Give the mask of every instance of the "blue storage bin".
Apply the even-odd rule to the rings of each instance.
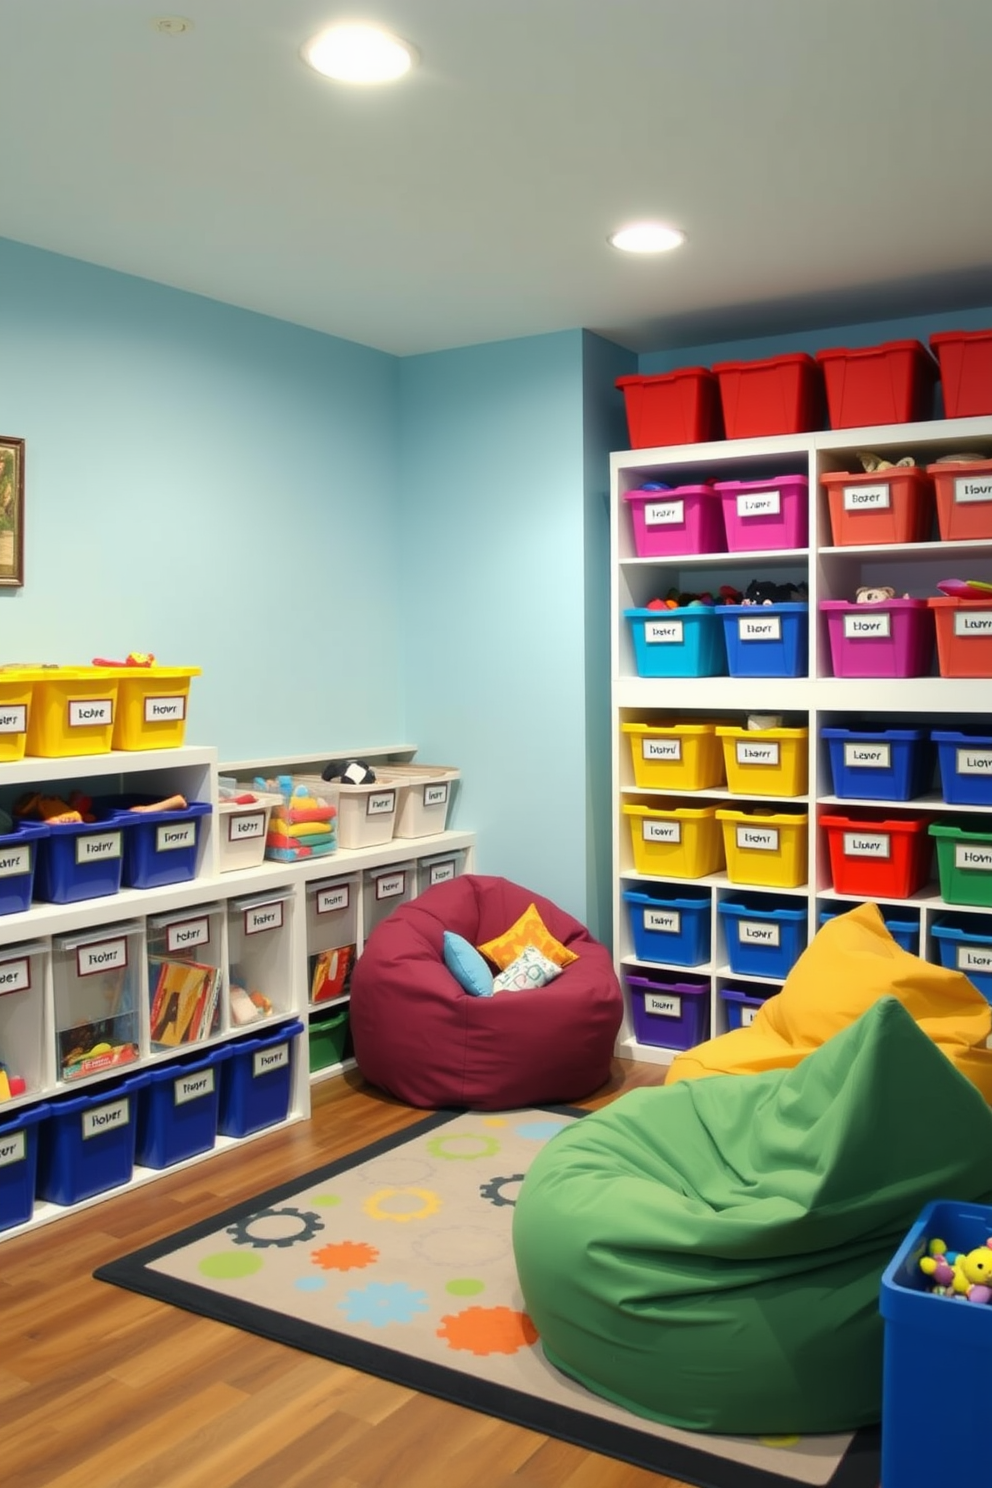
[[[631,624],[637,674],[644,677],[726,676],[728,668],[723,629],[713,606],[687,606],[674,609],[625,609],[624,616]]]
[[[114,802],[114,820],[127,823],[121,879],[123,888],[147,889],[189,880],[195,877],[201,819],[212,811],[211,804],[192,801],[183,809],[134,813],[128,810],[129,806],[149,804],[156,799],[150,796],[125,796]]]
[[[883,915],[883,921],[892,938],[907,952],[914,955],[919,955],[920,928],[918,918],[900,918],[894,914],[890,916]],[[818,924],[822,927],[828,920],[846,912],[846,908],[832,911],[820,911]]]
[[[765,606],[735,605],[720,605],[714,607],[723,627],[730,675],[737,677],[795,677],[808,675],[808,604],[804,602],[782,602]]]
[[[637,890],[625,890],[622,896],[628,907],[635,954],[639,960],[665,963],[682,966],[696,966],[708,962],[710,955],[711,900],[709,892],[693,895],[684,892],[676,895],[654,894]]]
[[[121,886],[122,866],[128,828],[114,818],[102,816],[94,823],[45,823],[45,835],[37,840],[33,898],[40,901],[65,904],[117,893]]]
[[[905,801],[922,795],[930,788],[932,773],[932,752],[925,731],[916,729],[883,729],[878,731],[852,728],[822,728],[822,736],[829,742],[829,758],[834,795],[849,799]]]
[[[218,1132],[226,1136],[242,1137],[285,1120],[288,1114],[297,1039],[304,1031],[304,1024],[297,1020],[264,1036],[244,1039],[228,1045],[230,1057],[221,1067],[221,1075]]]
[[[231,1056],[230,1046],[220,1046],[199,1057],[170,1062],[147,1071],[147,1082],[138,1097],[135,1161],[139,1166],[161,1169],[212,1149],[217,1138],[220,1087],[218,1066]]]
[[[0,915],[27,911],[31,906],[38,851],[37,843],[48,836],[48,825],[40,823],[22,822],[15,825],[12,832],[0,834]]]
[[[735,988],[721,988],[720,997],[724,1004],[729,1031],[749,1026],[759,1008],[767,1001],[767,997],[762,997]]]
[[[147,1075],[139,1073],[112,1083],[101,1084],[89,1093],[67,1098],[57,1097],[50,1103],[48,1119],[41,1125],[38,1155],[37,1197],[59,1205],[70,1205],[129,1182],[133,1174],[136,1134],[136,1099]]]
[[[930,735],[937,747],[943,799],[947,804],[974,805],[992,805],[992,735],[973,735],[962,732],[935,730]]]
[[[14,1111],[8,1120],[0,1121],[0,1231],[27,1223],[32,1218],[35,1198],[39,1125],[49,1115],[49,1107],[45,1102]]]
[[[963,972],[988,1001],[992,1004],[992,918],[981,916],[948,916],[940,916],[932,925],[932,933],[938,945],[941,965]]]
[[[932,1238],[944,1240],[949,1249],[966,1252],[984,1245],[992,1235],[992,1207],[940,1199],[926,1206],[882,1275],[880,1309],[884,1322],[882,1417],[882,1480],[886,1488],[931,1488],[945,1484],[960,1488],[985,1488],[992,1480],[992,1433],[988,1428],[988,1402],[992,1397],[992,1308],[928,1293],[927,1279],[918,1266]],[[932,1409],[929,1387],[936,1380],[953,1381],[954,1410]]]
[[[805,905],[797,907],[793,904],[774,905],[765,897],[743,895],[719,902],[718,909],[724,928],[729,966],[735,975],[753,975],[783,980],[806,947],[808,934],[808,914]]]

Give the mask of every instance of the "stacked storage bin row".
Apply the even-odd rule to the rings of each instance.
[[[93,666],[0,667],[0,711],[4,720],[0,736],[0,762],[10,762],[29,757],[52,758],[106,754],[112,750],[135,751],[180,747],[184,740],[191,678],[201,674],[198,667],[132,666]]]

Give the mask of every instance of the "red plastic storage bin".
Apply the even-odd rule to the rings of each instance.
[[[928,835],[928,818],[891,819],[859,812],[856,816],[828,814],[820,816],[820,824],[827,832],[833,890],[841,894],[870,898],[904,899],[909,897],[928,882],[933,843]]]
[[[898,340],[867,348],[837,348],[819,351],[816,358],[823,370],[830,425],[833,429],[917,421],[932,418],[934,387],[938,377],[938,365],[923,344],[915,340]]]
[[[927,467],[927,474],[934,478],[939,532],[943,541],[992,538],[992,460],[965,464],[937,463]]]
[[[972,601],[949,597],[929,598],[927,604],[935,612],[938,664],[940,676],[959,678],[992,678],[992,599]]]
[[[653,557],[726,552],[726,540],[722,499],[709,482],[666,489],[632,489],[623,494],[631,513],[635,550],[638,557]]]
[[[702,367],[687,367],[667,373],[654,375],[627,375],[616,380],[616,385],[624,394],[630,444],[635,449],[677,444],[699,443],[721,438],[723,431],[717,380],[710,370]]]
[[[938,358],[944,400],[945,416],[951,418],[992,414],[992,328],[967,332],[938,332],[929,338],[931,347]]]
[[[802,433],[821,426],[823,401],[821,372],[813,358],[804,353],[795,353],[759,361],[736,361],[714,364],[712,370],[718,378],[725,429],[728,438],[759,437],[776,434]]]
[[[934,489],[932,477],[918,467],[894,467],[888,470],[865,473],[830,472],[820,477],[827,490],[832,542],[834,546],[906,544],[927,541],[931,536],[934,514]]]

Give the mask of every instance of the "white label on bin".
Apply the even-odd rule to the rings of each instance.
[[[183,823],[161,825],[156,830],[156,839],[155,852],[161,852],[194,847],[196,843],[197,821],[193,819]]]
[[[891,856],[891,836],[885,833],[844,832],[843,837],[843,854],[848,857],[887,859]]]
[[[165,928],[168,953],[174,953],[190,946],[208,944],[210,939],[210,927],[209,916],[203,916],[172,923]]]
[[[395,809],[395,791],[391,790],[385,792],[369,793],[366,804],[366,816],[386,815],[393,813]]]
[[[173,1084],[174,1104],[178,1106],[196,1100],[213,1093],[215,1088],[215,1070],[211,1067],[176,1079]]]
[[[644,627],[644,638],[646,644],[683,644],[683,630],[684,622],[680,618],[660,621],[646,621]]]
[[[126,1098],[83,1113],[80,1132],[83,1140],[98,1136],[108,1130],[124,1127],[130,1124],[130,1101]]]
[[[741,1009],[741,1026],[745,1027],[749,1026],[753,1023],[759,1009],[751,1006],[743,1005]]]
[[[75,863],[81,865],[101,860],[110,860],[122,857],[122,835],[119,831],[112,833],[98,833],[81,835],[76,839],[75,852]]]
[[[992,971],[992,948],[973,945],[962,945],[957,947],[956,954],[956,965],[958,969],[966,973],[972,971],[988,974]]]
[[[764,945],[779,947],[781,942],[781,928],[779,924],[771,922],[740,920],[738,924],[738,938],[741,943],[753,945]]]
[[[68,727],[73,728],[85,728],[110,725],[113,721],[113,700],[104,699],[81,701],[69,701],[68,706]]]
[[[984,609],[979,611],[970,612],[966,610],[956,610],[953,615],[953,632],[955,636],[963,638],[986,637],[992,634],[992,609]]]
[[[317,890],[315,894],[315,909],[318,916],[347,909],[350,902],[350,885],[345,883],[328,888]]]
[[[983,503],[992,501],[992,475],[958,477],[954,480],[953,501],[957,504]]]
[[[955,750],[955,773],[959,775],[979,775],[992,776],[992,750],[963,747]]]
[[[282,927],[284,908],[283,901],[279,900],[266,904],[253,907],[244,911],[244,934],[249,935],[271,931]]]
[[[31,985],[30,962],[30,957],[24,957],[0,963],[0,994],[29,989]]]
[[[682,758],[682,742],[679,738],[665,739],[644,738],[642,742],[642,756],[645,761],[658,762],[680,762]]]
[[[253,1058],[252,1071],[253,1078],[268,1074],[279,1069],[289,1067],[290,1054],[288,1042],[277,1046],[256,1052]]]
[[[736,760],[739,765],[751,765],[778,766],[780,762],[780,744],[776,741],[764,741],[759,743],[745,740],[737,740],[735,748]]]
[[[429,886],[450,881],[456,877],[454,860],[448,862],[430,865],[428,880]]]
[[[0,877],[5,877],[23,875],[30,872],[31,862],[31,849],[29,844],[23,845],[0,853]]]
[[[891,614],[885,611],[860,614],[847,613],[843,615],[843,634],[845,639],[868,639],[887,638],[891,636]]]
[[[763,851],[779,851],[779,828],[759,828],[751,826],[739,825],[736,828],[736,841],[738,848]]]
[[[434,807],[446,804],[448,799],[448,782],[423,786],[423,804],[425,808]]]
[[[405,892],[406,876],[405,871],[386,875],[379,875],[375,880],[375,897],[377,901],[401,895]]]
[[[883,769],[887,770],[891,768],[891,745],[887,743],[873,743],[845,742],[843,746],[843,758],[845,767],[854,768]]]
[[[83,977],[108,971],[126,968],[128,964],[128,938],[124,936],[115,939],[91,943],[78,947],[76,951],[77,975]]]
[[[11,1135],[0,1138],[0,1167],[8,1166],[26,1161],[26,1132],[22,1130]]]
[[[736,508],[738,517],[744,519],[761,516],[780,515],[781,511],[781,493],[778,489],[758,493],[740,494],[736,497]]]
[[[681,911],[675,910],[666,910],[646,908],[643,912],[643,926],[645,931],[651,932],[677,935],[681,933]]]
[[[645,842],[664,843],[681,843],[681,823],[677,821],[658,821],[645,819],[642,824],[642,837]]]
[[[645,526],[680,525],[684,524],[684,499],[678,499],[670,501],[646,503],[643,509],[643,515]]]
[[[186,697],[180,696],[158,696],[146,697],[144,701],[144,723],[184,721],[186,716]]]
[[[672,994],[663,995],[654,993],[646,993],[644,999],[644,1007],[645,1013],[651,1016],[678,1019],[682,1016],[682,998]]]
[[[228,816],[228,842],[262,838],[266,835],[266,812],[257,813],[233,813]]]
[[[740,641],[781,641],[781,616],[762,616],[760,612],[756,615],[741,617],[738,621],[738,635]]]
[[[986,872],[992,871],[992,846],[987,847],[965,843],[955,843],[954,861],[955,867],[966,870]]]
[[[27,705],[13,705],[0,708],[0,733],[7,734],[18,734],[26,732],[27,724]]]
[[[843,510],[849,511],[890,509],[891,505],[891,492],[888,484],[849,486],[843,487]]]

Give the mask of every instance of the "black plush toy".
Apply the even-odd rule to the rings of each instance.
[[[322,772],[322,779],[331,782],[354,785],[370,784],[375,782],[376,778],[375,772],[365,761],[357,760],[339,761],[329,763]]]

